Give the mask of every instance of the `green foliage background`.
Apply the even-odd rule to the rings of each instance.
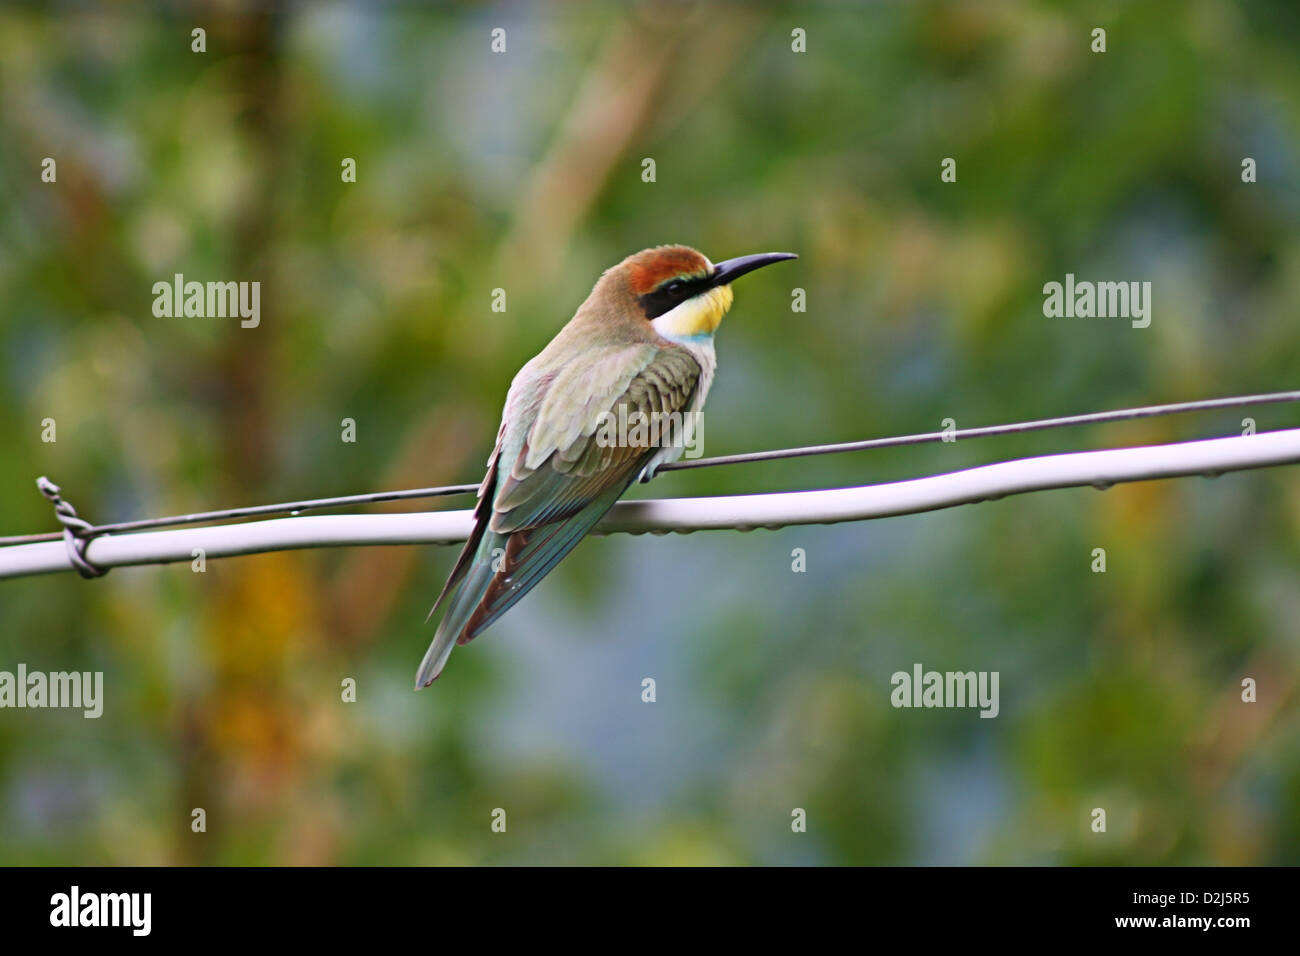
[[[723,330],[705,437],[709,454],[962,426],[1293,387],[1300,354],[1300,18],[1293,3],[1178,2],[669,5],[260,6],[0,12],[0,535],[54,528],[33,480],[47,473],[91,520],[119,520],[227,506],[479,479],[510,377],[566,320],[601,270],[645,245],[685,241],[714,258],[791,249],[801,260],[745,278]],[[409,683],[432,630],[421,622],[455,554],[435,547],[301,552],[115,572],[94,583],[63,575],[0,582],[0,668],[103,670],[107,705],[97,722],[66,711],[0,711],[0,863],[1295,863],[1300,856],[1300,589],[1300,485],[1292,468],[1222,477],[1052,492],[920,516],[824,528],[590,540],[421,695]],[[1029,454],[1239,433],[1241,413],[667,475],[637,495],[718,494],[870,483]],[[889,675],[914,665],[1001,672],[1001,716],[891,708]],[[1153,324],[1044,318],[1041,286],[1065,276],[1153,282]],[[196,280],[261,280],[263,323],[153,317],[151,285],[178,272]],[[1296,425],[1294,407],[1252,410],[1260,430]],[[1259,681],[1259,703],[1239,702],[1244,676]],[[1108,810],[1108,833],[1090,832],[1091,808]],[[342,678],[358,680],[358,703],[340,703]],[[58,183],[39,181],[43,157],[57,158]],[[489,52],[489,31],[507,29],[507,53]],[[942,158],[957,158],[958,182],[940,183]],[[192,27],[207,28],[207,53],[190,52]],[[790,312],[792,287],[807,289],[808,312]],[[342,418],[357,420],[358,442],[339,442]],[[792,808],[808,811],[808,833],[791,833]],[[791,549],[807,550],[808,573],[791,573]],[[356,158],[358,182],[340,182],[342,158]],[[1244,156],[1258,161],[1258,183],[1241,183]],[[208,811],[207,833],[190,832],[193,807]],[[658,703],[639,700],[645,676],[657,679]],[[1107,29],[1107,53],[1089,52],[1096,26]],[[495,807],[508,811],[506,834],[488,828]],[[57,420],[57,443],[40,441],[42,419]],[[1107,573],[1089,571],[1096,547],[1107,549]],[[793,28],[807,30],[807,53],[791,52]],[[657,182],[641,182],[642,158],[656,159]]]

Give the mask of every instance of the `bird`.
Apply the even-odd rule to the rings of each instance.
[[[681,457],[689,438],[676,433],[674,441],[647,441],[645,435],[601,432],[607,422],[678,413],[680,421],[691,423],[704,405],[717,368],[713,336],[733,302],[732,281],[757,269],[798,256],[782,252],[747,255],[715,263],[689,245],[662,245],[636,252],[601,274],[588,297],[544,349],[522,367],[509,388],[498,433],[474,507],[472,531],[425,623],[446,603],[446,610],[416,674],[416,689],[429,686],[441,674],[454,647],[468,643],[515,604],[564,558],[637,479],[648,480],[660,465]]]

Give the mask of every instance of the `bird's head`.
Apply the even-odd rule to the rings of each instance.
[[[681,245],[667,245],[644,250],[628,257],[616,268],[625,271],[628,288],[638,307],[660,335],[673,340],[693,339],[711,336],[732,304],[734,296],[729,284],[738,277],[768,264],[798,257],[790,253],[768,253],[739,257],[715,264],[697,250]]]

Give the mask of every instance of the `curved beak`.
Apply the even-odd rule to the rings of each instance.
[[[794,253],[774,252],[744,256],[727,260],[716,264],[710,282],[711,287],[729,284],[737,278],[762,267],[776,262],[799,258]]]

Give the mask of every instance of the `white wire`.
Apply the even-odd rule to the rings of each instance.
[[[598,526],[595,533],[682,532],[711,529],[750,529],[862,520],[920,512],[1039,490],[1090,485],[1103,488],[1121,482],[1200,475],[1212,476],[1232,471],[1300,463],[1300,428],[1236,437],[1035,457],[976,467],[941,475],[861,487],[753,495],[619,502]],[[86,557],[99,568],[191,561],[197,548],[209,558],[294,549],[350,545],[449,544],[464,541],[473,526],[471,510],[406,514],[320,515],[275,519],[243,524],[98,536],[89,543]],[[63,541],[13,545],[0,549],[0,579],[73,569]]]
[[[1141,419],[1178,414],[1300,401],[1300,390],[1207,399],[1123,409],[988,426],[894,436],[677,461],[659,466],[658,473],[682,470],[841,453],[1032,432],[1074,426]],[[279,514],[292,514],[324,508],[472,493],[479,489],[479,482],[466,484],[368,493],[235,508],[96,525],[77,519],[75,525],[79,538],[93,538],[97,535]],[[0,546],[63,538],[63,532],[54,532],[0,537]],[[42,476],[37,485],[46,484],[57,494],[59,489]],[[65,501],[59,507],[72,509]],[[49,491],[43,487],[41,492],[49,497]]]

